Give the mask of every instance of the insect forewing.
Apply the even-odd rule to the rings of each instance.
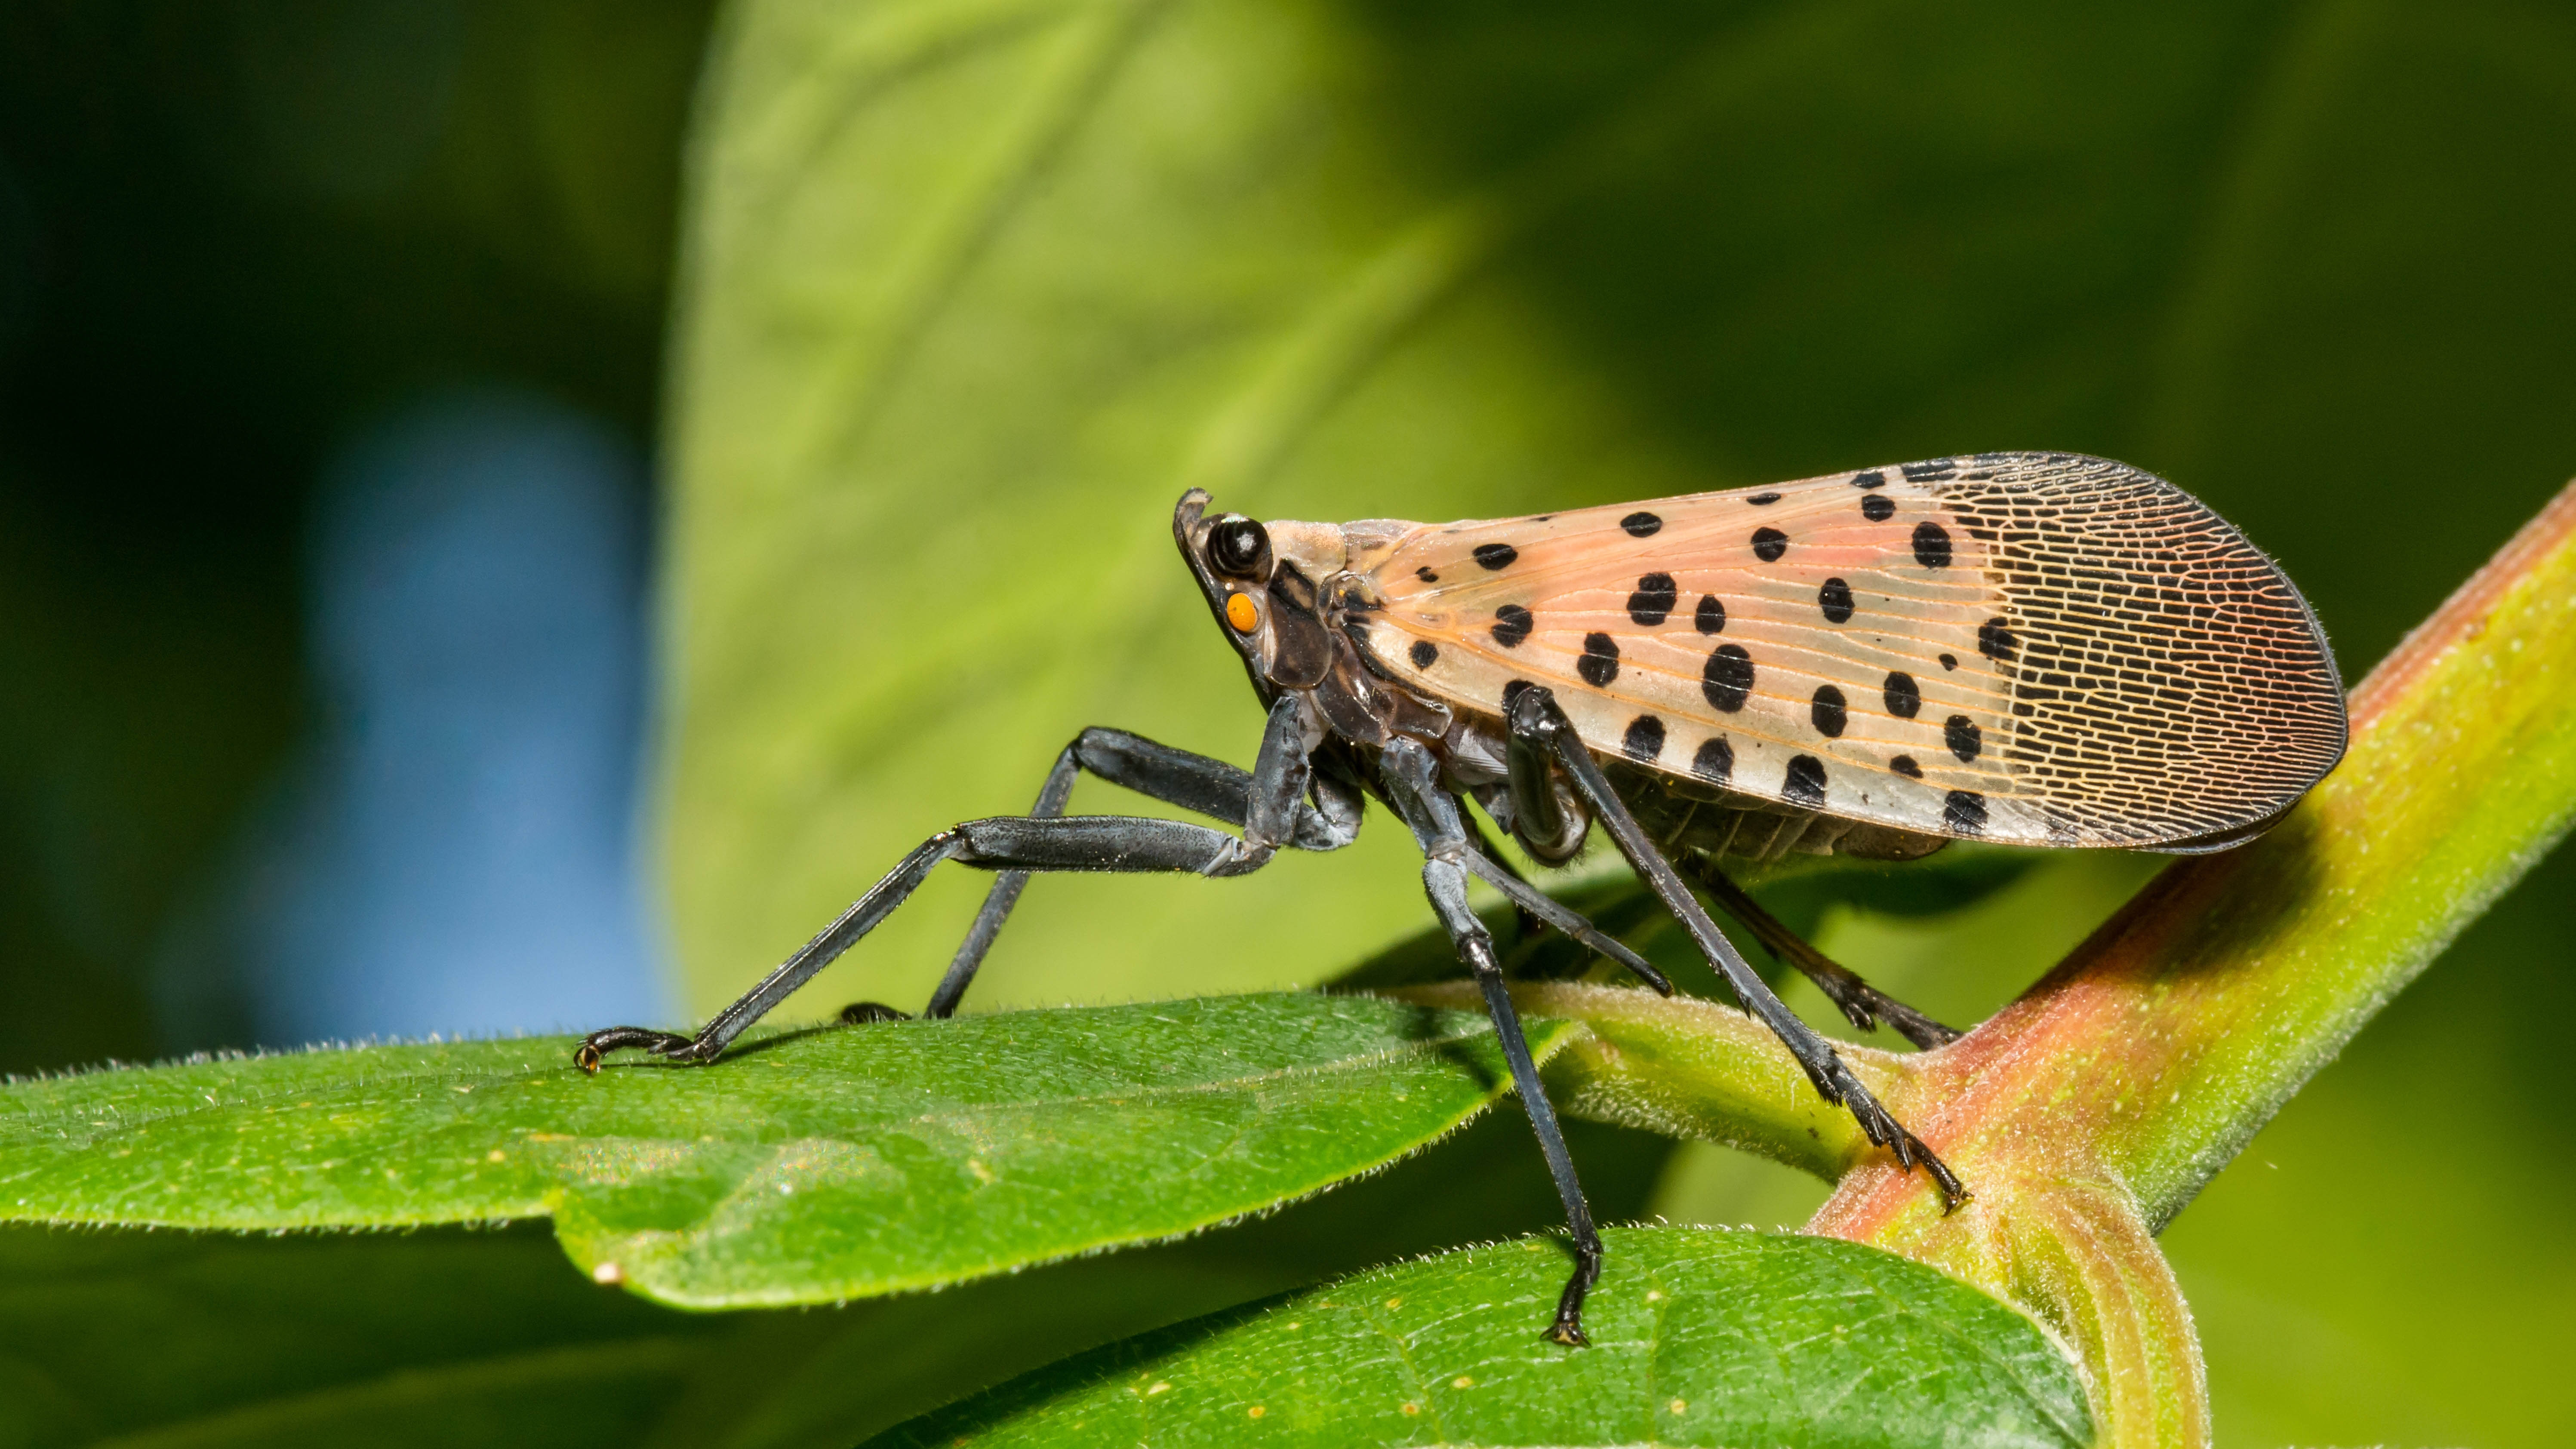
[[[2188,847],[2260,828],[2332,767],[2345,743],[2342,689],[2320,629],[2288,579],[2232,527],[2172,485],[2119,463],[2065,454],[1991,454],[1536,517],[1420,526],[1374,560],[1369,581],[1379,605],[1361,637],[1380,665],[1404,684],[1466,709],[1499,715],[1511,690],[1547,684],[1592,749],[1710,786],[1909,831],[2033,844]]]

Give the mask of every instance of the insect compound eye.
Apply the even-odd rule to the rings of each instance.
[[[1237,592],[1229,596],[1224,610],[1227,623],[1238,633],[1249,635],[1255,631],[1260,623],[1258,610],[1249,594]]]
[[[1257,521],[1237,514],[1219,520],[1209,532],[1207,548],[1210,563],[1220,573],[1243,578],[1257,578],[1265,572],[1270,558],[1270,543],[1265,530]]]

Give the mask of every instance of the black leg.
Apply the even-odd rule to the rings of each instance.
[[[999,871],[965,938],[924,1009],[923,1016],[940,1020],[952,1015],[1032,875],[1022,868]],[[1045,781],[1030,814],[1032,818],[1060,817],[1079,771],[1082,746],[1096,731],[1087,729],[1061,752]],[[852,1023],[872,1019],[886,1019],[883,1013],[892,1010],[873,1003],[856,1003],[843,1009],[841,1020]]]
[[[1077,776],[1084,771],[1139,793],[1230,824],[1272,844],[1316,851],[1339,849],[1357,836],[1362,802],[1330,781],[1317,779],[1303,768],[1304,716],[1295,699],[1284,698],[1272,709],[1254,772],[1118,730],[1099,727],[1085,729],[1059,754],[1030,813],[1032,819],[1060,816]],[[1027,870],[1002,870],[923,1014],[933,1019],[952,1016],[1030,878]],[[872,1003],[859,1003],[844,1009],[844,1020],[861,1011],[891,1012]],[[1311,781],[1319,786],[1316,806],[1297,799]]]
[[[1859,975],[1814,948],[1737,886],[1712,859],[1689,860],[1681,867],[1691,880],[1709,892],[1720,908],[1762,942],[1773,954],[1802,972],[1860,1030],[1874,1030],[1882,1019],[1919,1048],[1934,1049],[1957,1039],[1962,1033],[1877,990]]]
[[[1272,744],[1283,737],[1275,712],[1258,773],[1247,777],[1245,833],[1240,837],[1203,825],[1140,817],[1000,817],[961,824],[926,841],[796,953],[692,1036],[624,1026],[590,1034],[575,1051],[578,1065],[595,1072],[603,1052],[634,1046],[692,1064],[713,1060],[727,1044],[869,932],[913,892],[940,861],[949,860],[1022,875],[1029,871],[1193,872],[1217,878],[1256,871],[1297,834],[1323,830],[1320,814],[1300,800],[1309,772],[1300,749],[1273,750]],[[889,1013],[887,1009],[862,1003],[843,1014],[864,1019]]]
[[[1598,930],[1589,920],[1535,889],[1499,860],[1474,846],[1465,847],[1462,862],[1467,871],[1502,893],[1525,915],[1541,921],[1588,948],[1632,971],[1662,995],[1673,995],[1672,983],[1650,962],[1619,941]],[[1461,818],[1473,821],[1462,809]]]
[[[1435,764],[1421,746],[1400,738],[1384,750],[1383,763],[1390,794],[1426,854],[1423,881],[1432,906],[1478,982],[1522,1102],[1563,1203],[1577,1258],[1577,1266],[1563,1292],[1548,1337],[1567,1346],[1587,1346],[1580,1315],[1585,1296],[1600,1276],[1604,1249],[1583,1194],[1560,1124],[1538,1074],[1486,927],[1468,906],[1465,887],[1470,861],[1482,859],[1468,848],[1457,802],[1438,784]]]
[[[1471,848],[1484,859],[1493,870],[1507,876],[1526,890],[1535,891],[1524,876],[1494,844],[1474,811],[1462,809],[1461,814]],[[1513,895],[1516,945],[1538,936],[1547,921]]]
[[[597,1072],[603,1053],[631,1046],[695,1064],[712,1060],[734,1038],[865,935],[909,897],[940,861],[958,858],[964,826],[925,841],[813,938],[693,1036],[632,1027],[618,1027],[588,1034],[575,1050],[575,1062],[586,1072]]]
[[[1878,1102],[1820,1035],[1791,1013],[1717,927],[1610,786],[1549,690],[1536,686],[1519,693],[1507,713],[1513,740],[1536,747],[1511,756],[1511,767],[1520,769],[1524,758],[1547,757],[1564,770],[1630,864],[1680,922],[1748,1011],[1761,1019],[1793,1054],[1825,1100],[1847,1106],[1871,1143],[1890,1148],[1903,1168],[1923,1166],[1942,1190],[1946,1207],[1953,1209],[1969,1197],[1964,1185],[1940,1159]],[[1543,785],[1514,783],[1515,798]]]

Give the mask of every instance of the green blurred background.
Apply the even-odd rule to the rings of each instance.
[[[2576,21],[2543,4],[1787,5],[1261,5],[633,0],[93,4],[0,4],[0,994],[0,1069],[35,1070],[257,1039],[192,1013],[185,921],[239,879],[228,861],[320,716],[306,593],[316,493],[353,436],[428,389],[499,385],[550,399],[659,459],[656,885],[688,1013],[723,1002],[925,833],[962,816],[1021,808],[1056,746],[1093,721],[1248,760],[1257,713],[1169,555],[1166,509],[1187,482],[1270,516],[1477,516],[1738,484],[1963,450],[2063,447],[2127,458],[2200,494],[2284,561],[2356,678],[2576,470]],[[2202,1328],[2225,1442],[2537,1445],[2561,1439],[2552,1372],[2576,1346],[2576,1252],[2561,1229],[2576,1132],[2547,1095],[2570,1007],[2576,870],[2562,851],[2392,1006],[2165,1235]],[[973,999],[986,1007],[1314,982],[1423,922],[1405,845],[1381,818],[1360,848],[1233,882],[1041,881]],[[1929,924],[1838,907],[1821,942],[1935,1012],[1971,1018],[2012,994],[2136,886],[2153,861],[2045,863],[1993,901]],[[925,995],[982,883],[945,877],[798,1007]],[[1822,1188],[1695,1147],[1679,1154],[1654,1202],[1676,1218],[1796,1222]]]

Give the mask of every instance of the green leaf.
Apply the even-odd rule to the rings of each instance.
[[[1264,1306],[1219,1316],[1059,1364],[876,1441],[883,1446],[1389,1444],[1940,1446],[2080,1446],[2093,1432],[2075,1366],[2028,1318],[1942,1274],[1872,1248],[1830,1240],[1735,1231],[1630,1228],[1607,1233],[1610,1267],[1586,1314],[1594,1346],[1569,1352],[1540,1341],[1568,1264],[1561,1240],[1532,1238],[1378,1271]]]
[[[19,1084],[0,1095],[0,1218],[238,1229],[421,1224],[550,1215],[576,1263],[662,1301],[696,1308],[813,1303],[935,1286],[1110,1246],[1179,1235],[1311,1194],[1421,1149],[1490,1105],[1509,1081],[1482,1016],[1362,998],[1279,995],[1000,1015],[768,1036],[708,1069],[626,1063],[585,1078],[561,1038],[384,1048],[204,1062]],[[1580,1028],[1536,1025],[1532,1050],[1548,1056]]]
[[[138,1437],[192,1445],[474,1444],[484,1449],[550,1449],[576,1440],[644,1449],[832,1449],[1026,1370],[1128,1335],[1459,1241],[1504,1237],[1555,1223],[1562,1211],[1518,1113],[1489,1114],[1435,1148],[1373,1177],[1219,1234],[1037,1267],[932,1293],[885,1296],[836,1309],[682,1314],[591,1283],[568,1268],[544,1224],[368,1233],[233,1234],[0,1227],[0,1446],[51,1449]],[[1670,1144],[1577,1121],[1568,1130],[1599,1211],[1622,1216],[1641,1212]],[[137,1346],[149,1346],[149,1372],[135,1371]]]
[[[540,1230],[260,1238],[172,1233],[95,1233],[18,1227],[0,1231],[0,1445],[70,1445],[152,1429],[188,1445],[632,1442],[673,1402],[726,1320],[670,1312],[578,1280]]]

